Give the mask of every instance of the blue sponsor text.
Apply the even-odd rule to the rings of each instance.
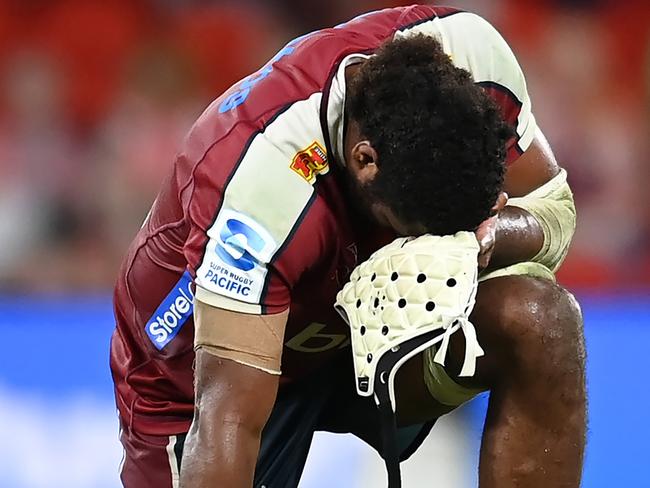
[[[144,330],[156,348],[161,350],[177,335],[181,328],[193,312],[193,303],[192,278],[188,270],[181,277],[147,322]]]

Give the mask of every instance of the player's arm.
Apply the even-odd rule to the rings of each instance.
[[[195,404],[194,419],[186,440],[180,476],[180,485],[184,488],[251,488],[259,449],[261,433],[270,415],[278,388],[282,343],[288,312],[271,315],[253,315],[224,310],[197,301],[195,305],[196,352],[195,375]]]
[[[499,210],[498,216],[492,224],[495,225],[494,236],[490,235],[489,223],[479,230],[479,234],[485,241],[484,265],[489,261],[489,268],[493,269],[524,261],[539,261],[551,268],[556,268],[565,254],[575,226],[575,210],[568,185],[560,182],[564,177],[542,132],[537,130],[535,137],[527,150],[508,168],[505,181],[505,189],[510,199],[507,206]],[[490,239],[493,239],[494,248],[490,249]]]
[[[504,120],[512,127],[514,137],[508,142],[506,158],[507,170],[504,189],[509,198],[506,205],[505,195],[501,196],[494,209],[494,216],[483,223],[476,233],[481,243],[480,268],[494,269],[525,261],[539,262],[554,271],[564,258],[575,227],[575,210],[571,193],[566,183],[566,172],[560,169],[547,142],[537,126],[524,74],[513,52],[498,31],[484,19],[474,13],[463,12],[436,20],[445,29],[446,43],[456,65],[470,71],[479,85],[483,87],[501,109]],[[434,30],[426,22],[417,25],[412,31],[428,34]],[[422,7],[434,11],[437,7]]]
[[[501,109],[505,120],[512,126],[514,137],[508,144],[506,160],[507,168],[504,189],[510,199],[501,197],[495,206],[495,216],[483,224],[477,233],[483,249],[478,261],[482,268],[494,269],[525,261],[534,261],[544,265],[553,271],[557,269],[565,257],[575,229],[576,217],[572,194],[566,180],[566,172],[559,167],[551,150],[535,120],[523,72],[513,52],[498,32],[486,20],[472,14],[449,17],[450,21],[466,19],[467,27],[471,25],[474,34],[467,49],[476,55],[465,62],[473,71],[479,82],[494,99]],[[456,35],[463,36],[463,29],[455,29]],[[454,39],[457,44],[462,39]]]

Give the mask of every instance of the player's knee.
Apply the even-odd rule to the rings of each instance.
[[[512,352],[515,365],[524,372],[529,371],[533,373],[542,381],[570,380],[572,382],[584,380],[585,351],[582,324],[582,316],[579,305],[573,295],[561,287],[547,280],[527,279],[522,285],[517,304],[512,307],[509,314],[511,323],[510,338],[513,345]]]

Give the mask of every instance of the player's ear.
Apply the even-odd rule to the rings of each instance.
[[[349,169],[358,181],[362,184],[368,183],[374,179],[378,171],[377,161],[378,159],[378,154],[374,148],[368,140],[361,140],[354,145],[351,151],[351,156],[348,162]]]
[[[496,202],[492,208],[490,214],[492,216],[496,215],[505,207],[507,203],[509,198],[506,192],[500,192],[499,194]]]

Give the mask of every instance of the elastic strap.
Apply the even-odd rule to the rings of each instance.
[[[391,398],[394,378],[400,365],[413,356],[426,344],[442,337],[441,330],[435,330],[410,339],[400,345],[386,352],[379,360],[376,371],[374,385],[375,398],[380,415],[382,436],[383,452],[382,454],[385,462],[388,475],[389,488],[402,488],[401,479],[395,410],[396,406],[396,398]]]
[[[388,488],[402,488],[401,475],[397,437],[397,432],[396,417],[391,404],[387,384],[383,384],[375,390],[381,422],[383,455],[387,471],[388,479]]]

